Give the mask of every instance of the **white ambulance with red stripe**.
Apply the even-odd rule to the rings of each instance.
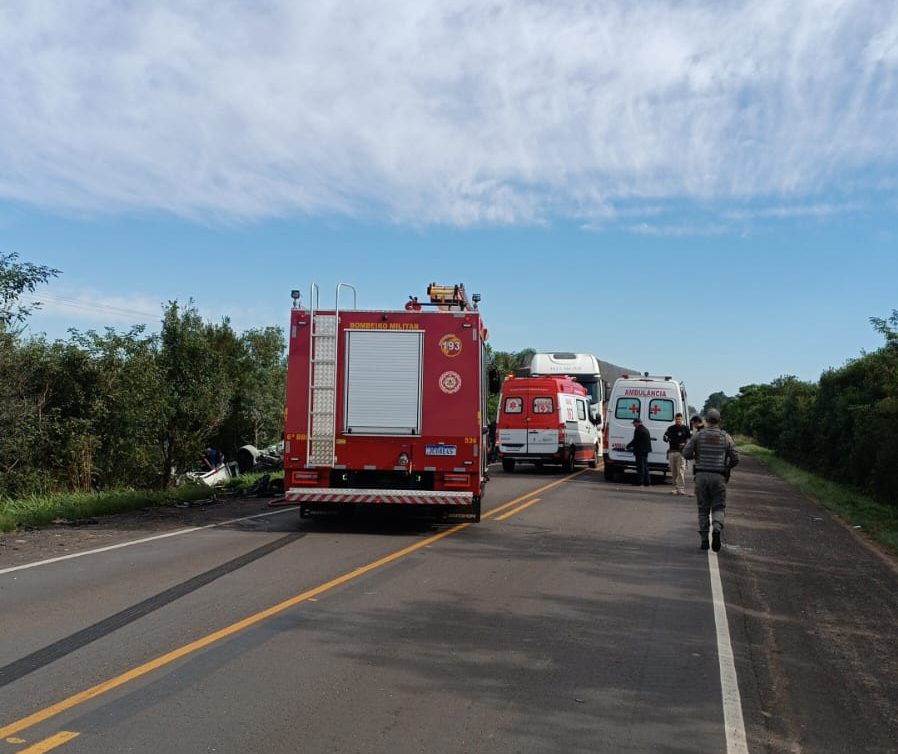
[[[401,310],[356,309],[354,287],[338,284],[334,308],[320,309],[317,284],[310,288],[309,308],[302,307],[300,293],[295,291],[290,327],[285,418],[285,503],[300,505],[301,516],[317,513],[348,513],[360,506],[402,508],[435,513],[441,518],[472,518],[479,521],[487,467],[485,420],[489,379],[486,329],[477,308],[478,294],[469,302],[462,285],[442,286],[430,284],[428,303],[412,298]],[[340,310],[340,297],[353,293],[353,307]]]
[[[605,423],[604,464],[604,478],[610,481],[619,476],[627,469],[635,469],[635,458],[632,452],[626,450],[626,445],[632,440],[634,432],[633,420],[638,417],[648,429],[652,440],[652,450],[648,458],[649,469],[666,475],[669,469],[667,454],[668,445],[662,439],[667,428],[674,423],[676,414],[680,413],[687,419],[688,406],[685,385],[669,376],[653,376],[646,373],[642,375],[624,375],[616,380],[611,390]]]

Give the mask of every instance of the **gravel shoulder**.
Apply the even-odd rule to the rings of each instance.
[[[198,504],[151,507],[133,512],[98,517],[82,522],[56,524],[48,527],[4,533],[0,533],[0,570],[30,563],[121,543],[185,528],[204,526],[271,511],[268,503],[276,498],[267,498],[234,496],[220,498],[213,502]]]

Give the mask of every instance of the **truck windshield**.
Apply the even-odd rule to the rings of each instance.
[[[588,391],[590,403],[595,404],[601,402],[602,397],[600,394],[599,382],[594,375],[580,375],[576,377],[577,381]]]

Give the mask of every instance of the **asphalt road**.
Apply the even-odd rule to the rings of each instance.
[[[898,569],[847,528],[747,460],[733,476],[724,550],[718,555],[699,551],[693,498],[670,496],[668,484],[642,489],[606,482],[593,470],[567,476],[552,472],[493,473],[480,525],[438,526],[366,516],[348,523],[302,519],[290,510],[26,568],[0,548],[0,754],[7,752],[421,752],[895,752],[898,731]],[[722,642],[711,591],[716,572],[722,584],[727,629]],[[745,749],[733,727],[733,708],[742,715]],[[732,675],[721,673],[731,652]],[[258,513],[258,504],[248,503],[244,515]]]

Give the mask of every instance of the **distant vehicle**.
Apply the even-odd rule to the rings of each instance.
[[[606,385],[602,377],[599,360],[593,354],[564,352],[539,352],[532,354],[530,360],[518,373],[522,376],[568,376],[580,383],[588,391],[590,404],[595,407],[600,426],[605,413],[605,399]],[[600,454],[602,438],[600,434]]]
[[[487,478],[487,405],[489,376],[486,329],[477,308],[478,294],[469,302],[463,286],[441,286],[434,283],[428,287],[429,303],[411,297],[401,310],[364,310],[353,308],[339,309],[341,288],[355,289],[345,284],[338,285],[334,309],[318,309],[318,285],[311,285],[309,309],[301,308],[299,291],[295,291],[290,328],[284,440],[285,503],[299,504],[302,516],[314,513],[351,513],[357,506],[425,511],[442,518],[454,517],[480,520],[481,500]]]
[[[597,427],[599,416],[595,407],[590,405],[588,392],[582,384],[567,377],[519,377],[509,376],[502,385],[497,420],[498,454],[505,472],[513,472],[517,463],[559,464],[567,471],[572,471],[577,463],[586,463],[593,468],[597,466],[600,453],[600,433]]]
[[[633,420],[639,417],[652,434],[652,450],[648,458],[649,470],[668,473],[667,445],[662,439],[665,429],[674,422],[676,413],[687,414],[688,403],[684,384],[668,376],[652,376],[646,373],[642,375],[625,375],[616,380],[611,390],[605,427],[604,478],[609,481],[628,468],[635,469],[635,459],[633,453],[624,449],[633,437]]]

